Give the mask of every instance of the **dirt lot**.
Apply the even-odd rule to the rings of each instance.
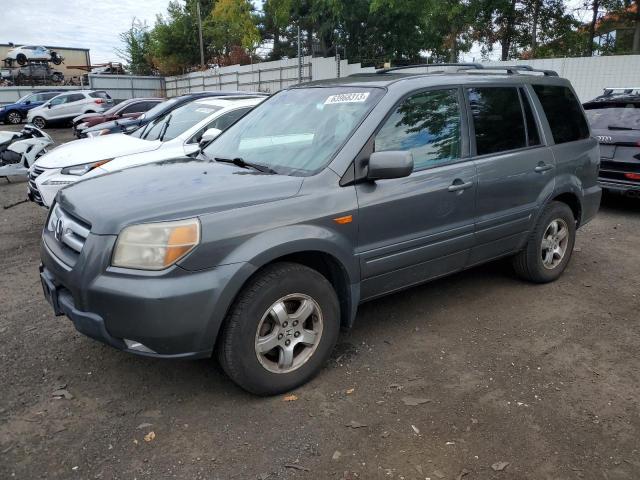
[[[298,400],[253,397],[236,388],[212,361],[173,362],[138,358],[112,349],[78,334],[66,318],[53,316],[42,295],[38,278],[39,238],[45,212],[31,203],[0,211],[0,478],[132,479],[136,478],[289,479],[636,479],[640,478],[640,202],[606,197],[598,218],[580,231],[571,265],[559,282],[538,287],[515,279],[505,261],[481,267],[362,306],[354,330],[342,334],[333,360],[314,381],[294,392]],[[26,184],[0,182],[0,206],[24,199]],[[54,398],[53,391],[65,388],[73,398]]]

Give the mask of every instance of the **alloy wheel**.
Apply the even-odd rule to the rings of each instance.
[[[547,269],[551,270],[557,267],[562,261],[565,256],[569,239],[569,229],[567,223],[562,219],[558,218],[551,221],[544,233],[541,245],[541,253],[543,266]]]
[[[296,370],[308,361],[316,350],[322,336],[323,326],[323,317],[322,312],[317,302],[309,296],[301,293],[294,293],[283,297],[274,302],[263,315],[257,329],[255,340],[255,350],[258,360],[264,368],[273,373],[288,373]]]
[[[13,111],[7,115],[7,119],[10,124],[14,124],[15,125],[21,123],[22,119],[21,115],[17,112]]]

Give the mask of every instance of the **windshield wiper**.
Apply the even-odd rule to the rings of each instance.
[[[635,128],[631,127],[614,125],[609,125],[607,128],[610,130],[640,130],[639,128]]]
[[[169,114],[165,123],[163,127],[160,136],[159,134],[159,139],[161,142],[164,141],[164,137],[166,133],[172,118],[172,114]]]
[[[262,173],[277,174],[277,172],[271,168],[267,166],[245,161],[245,160],[239,157],[233,158],[229,158],[215,157],[214,160],[218,162],[225,163],[230,163],[242,168],[251,168]]]

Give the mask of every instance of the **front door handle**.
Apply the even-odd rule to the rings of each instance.
[[[553,167],[552,165],[546,164],[541,162],[537,167],[535,167],[534,171],[538,173],[542,173],[552,169]]]
[[[472,187],[473,186],[473,182],[472,181],[466,182],[461,181],[463,180],[457,179],[448,187],[448,192],[455,192],[465,190]]]

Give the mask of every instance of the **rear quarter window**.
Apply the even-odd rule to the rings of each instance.
[[[549,124],[554,141],[557,144],[570,142],[584,139],[589,137],[589,128],[579,103],[577,99],[570,88],[563,86],[541,85],[533,85],[533,88],[541,103]]]

